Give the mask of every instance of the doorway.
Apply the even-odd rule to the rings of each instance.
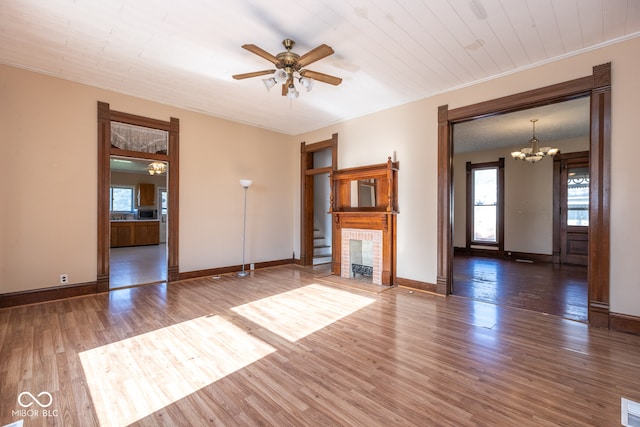
[[[112,289],[167,281],[166,217],[168,209],[166,201],[167,191],[167,163],[142,159],[111,156],[110,227],[110,269],[109,282]]]
[[[588,263],[589,225],[589,192],[590,188],[589,163],[589,152],[577,152],[558,155],[554,162],[554,189],[556,193],[553,198],[557,200],[557,207],[553,210],[556,216],[555,227],[559,242],[555,244],[559,249],[559,263],[564,264],[569,264],[587,267]]]
[[[453,253],[453,225],[452,221],[453,197],[453,124],[512,111],[516,111],[585,96],[590,97],[590,138],[589,142],[590,160],[589,168],[590,184],[589,206],[588,283],[588,321],[591,326],[608,328],[610,320],[610,267],[609,258],[610,228],[609,217],[610,195],[607,189],[610,176],[611,127],[611,63],[593,66],[591,75],[550,86],[451,110],[445,105],[438,107],[438,185],[437,292],[446,295],[452,293]]]
[[[301,220],[300,263],[305,266],[322,265],[333,263],[332,248],[332,237],[330,196],[331,192],[329,175],[337,169],[338,134],[336,132],[331,139],[307,145],[305,141],[301,143]]]
[[[124,159],[145,159],[145,161],[163,163],[166,167],[167,178],[163,187],[167,189],[166,198],[167,211],[166,224],[166,280],[170,282],[178,279],[179,268],[178,239],[179,207],[178,203],[179,188],[178,184],[179,168],[179,120],[175,118],[164,121],[111,110],[109,104],[98,101],[97,106],[98,130],[98,180],[97,239],[98,245],[97,292],[107,292],[110,288],[111,213],[111,160],[112,156]],[[146,229],[141,231],[143,242],[150,237],[150,230]],[[146,129],[145,136],[137,137],[135,128]],[[144,191],[153,198],[156,191]]]
[[[567,162],[588,169],[590,126],[590,102],[588,96],[490,117],[453,124],[453,189],[454,197],[452,294],[496,304],[528,309],[586,322],[588,304],[586,258],[588,242],[585,227],[570,227],[571,232],[567,234],[567,226],[557,228],[555,224],[566,224],[568,196],[570,223],[578,221],[588,226],[588,189],[571,184],[567,193]],[[517,160],[509,154],[524,148],[532,138],[531,118],[538,123],[537,143],[561,151],[555,157],[544,156],[535,162]],[[586,261],[580,267],[574,259],[560,261],[567,249],[582,254]],[[562,245],[561,230],[569,239],[570,246]],[[564,170],[565,180],[555,175]]]

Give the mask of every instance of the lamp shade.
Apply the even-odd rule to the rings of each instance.
[[[284,84],[288,79],[289,78],[289,74],[283,69],[277,69],[274,73],[273,77],[276,81],[276,82],[280,84]]]
[[[245,188],[249,188],[251,186],[252,182],[252,180],[245,179],[241,179],[240,182],[241,186]]]
[[[314,82],[313,79],[305,77],[301,77],[299,80],[299,81],[304,88],[306,88],[307,92],[311,91],[313,87]]]
[[[271,78],[264,79],[262,80],[265,86],[268,91],[274,86],[276,85],[276,81],[274,77],[269,77]]]

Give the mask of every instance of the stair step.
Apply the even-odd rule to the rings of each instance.
[[[313,265],[325,264],[330,263],[332,262],[332,258],[330,254],[329,256],[314,256],[313,259]]]
[[[325,247],[323,248],[314,248],[313,255],[316,256],[331,256],[332,252],[330,247]]]

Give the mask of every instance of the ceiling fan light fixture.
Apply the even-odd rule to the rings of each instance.
[[[270,76],[262,81],[268,91],[277,84],[282,85],[282,95],[294,99],[299,98],[299,93],[295,86],[298,84],[305,88],[307,92],[311,91],[316,81],[336,86],[342,83],[342,78],[307,69],[306,67],[334,53],[333,49],[326,44],[322,44],[302,55],[292,52],[295,42],[286,38],[283,42],[286,51],[273,55],[261,48],[253,44],[243,44],[242,48],[272,63],[276,69],[257,71],[233,75],[234,80],[240,80],[260,76]]]
[[[312,89],[314,84],[314,80],[310,78],[302,76],[299,79],[300,84],[305,88],[306,88],[307,92],[310,92]]]
[[[296,99],[299,97],[299,93],[292,84],[291,84],[288,89],[287,96],[291,99]]]
[[[277,83],[274,77],[269,77],[271,78],[262,79],[263,82],[267,90],[268,91],[277,84]]]
[[[283,69],[277,69],[274,73],[273,77],[276,83],[281,84],[285,84],[289,77],[289,74]]]

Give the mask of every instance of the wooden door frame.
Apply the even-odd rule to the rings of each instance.
[[[97,106],[98,130],[98,154],[97,239],[98,248],[97,253],[97,292],[109,292],[110,219],[109,202],[110,178],[110,159],[112,155],[168,162],[168,178],[167,183],[169,215],[167,221],[167,247],[168,251],[167,264],[167,275],[168,281],[178,280],[179,264],[178,249],[179,197],[179,119],[170,117],[170,121],[163,121],[111,110],[109,104],[98,101]],[[111,121],[113,121],[167,131],[169,135],[169,141],[168,154],[143,153],[119,149],[111,145]]]
[[[437,292],[444,295],[450,294],[452,289],[453,242],[452,216],[453,172],[453,139],[452,126],[457,123],[483,117],[512,112],[586,96],[590,96],[590,204],[588,283],[588,312],[590,325],[608,328],[610,320],[610,219],[609,215],[610,205],[611,95],[611,62],[593,67],[591,75],[557,84],[450,110],[446,104],[438,108],[438,202]]]
[[[338,162],[338,134],[334,133],[331,138],[326,140],[307,145],[306,142],[301,142],[301,174],[300,178],[301,188],[301,199],[300,244],[300,264],[304,266],[313,265],[313,237],[314,195],[314,189],[313,180],[315,175],[328,173],[337,170]],[[313,153],[329,149],[332,151],[332,161],[330,167],[316,168],[313,167]]]

